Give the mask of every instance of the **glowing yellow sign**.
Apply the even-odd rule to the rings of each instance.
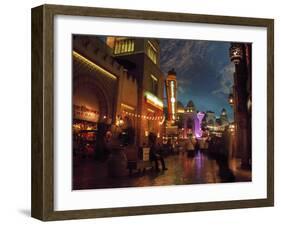
[[[130,110],[134,111],[135,109],[135,108],[131,106],[124,103],[121,103],[121,106]]]
[[[162,110],[163,108],[163,101],[162,101],[157,97],[149,92],[145,92],[146,101],[156,107]]]

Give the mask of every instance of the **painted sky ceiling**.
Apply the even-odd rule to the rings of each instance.
[[[161,51],[160,60],[160,67],[165,75],[171,68],[175,68],[177,73],[178,87],[178,99],[185,106],[189,100],[193,100],[197,110],[202,111],[210,110],[215,112],[218,117],[224,107],[227,111],[229,119],[233,119],[233,113],[232,109],[228,103],[228,96],[231,90],[233,83],[234,64],[230,62],[229,55],[230,42],[203,41],[187,40],[177,40],[161,39],[160,42]]]

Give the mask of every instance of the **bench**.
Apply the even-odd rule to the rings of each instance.
[[[147,168],[152,168],[153,166],[152,167],[152,162],[150,161],[136,160],[138,161],[128,161],[128,166],[127,166],[129,170],[129,174],[132,175],[133,171],[135,170],[139,173],[145,172]]]

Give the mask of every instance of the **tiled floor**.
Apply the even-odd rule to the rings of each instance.
[[[234,160],[230,161],[229,168],[224,166],[220,166],[215,159],[211,158],[199,151],[194,157],[187,157],[186,153],[182,153],[166,157],[165,160],[166,166],[169,170],[164,171],[161,170],[158,172],[152,169],[147,171],[143,174],[138,174],[136,173],[131,176],[128,175],[120,177],[114,178],[108,176],[107,162],[100,162],[89,159],[78,158],[74,160],[73,177],[73,189],[83,189],[106,188],[150,186],[173,185],[194,184],[229,182],[236,182],[251,181],[251,171],[247,171],[241,170],[237,167],[238,163]]]

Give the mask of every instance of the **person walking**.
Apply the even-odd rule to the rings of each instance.
[[[221,154],[220,152],[222,160],[227,167],[228,165],[229,156],[230,142],[230,135],[228,126],[226,126],[222,135],[221,144]]]
[[[149,153],[150,161],[154,161],[155,162],[155,166],[157,171],[160,171],[159,166],[158,159],[161,162],[162,170],[168,170],[168,168],[166,168],[164,159],[161,152],[161,149],[158,148],[156,144],[156,137],[155,135],[151,133],[149,137],[150,151]]]

